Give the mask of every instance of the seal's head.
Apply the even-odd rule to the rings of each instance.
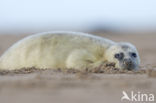
[[[105,54],[106,58],[108,61],[109,62],[114,62],[116,67],[122,69],[133,70],[137,70],[140,64],[140,60],[139,55],[135,46],[129,43],[125,42],[120,42],[116,44],[109,47],[106,52]]]

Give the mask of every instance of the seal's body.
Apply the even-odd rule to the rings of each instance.
[[[25,68],[30,67],[34,67],[43,69],[46,68],[61,68],[63,69],[68,68],[81,69],[99,66],[101,64],[106,61],[110,62],[114,62],[116,63],[116,67],[123,69],[134,69],[138,68],[140,61],[138,53],[136,49],[132,44],[126,43],[116,43],[110,40],[101,37],[95,36],[88,34],[76,32],[48,32],[46,33],[36,34],[25,38],[16,43],[11,47],[1,56],[0,61],[0,68],[3,69],[8,69],[8,70]],[[122,60],[126,57],[127,63],[126,61]],[[132,58],[132,54],[133,52],[133,56],[137,56]],[[127,65],[124,63],[125,61]]]

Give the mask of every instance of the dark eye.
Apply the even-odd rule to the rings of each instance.
[[[113,56],[118,59],[122,59],[124,56],[124,54],[122,53],[118,53]]]
[[[118,54],[115,54],[115,58],[119,58],[120,56],[119,52]]]
[[[137,54],[136,53],[132,53],[131,56],[135,58],[137,57]]]

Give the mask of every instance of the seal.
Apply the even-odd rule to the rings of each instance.
[[[113,62],[115,63],[115,67],[122,69],[135,70],[137,70],[140,63],[140,60],[138,52],[135,46],[130,43],[124,42],[120,42],[118,43],[105,38],[85,33],[75,32],[65,32],[61,31],[63,32],[48,32],[36,34],[27,37],[19,41],[9,48],[0,58],[0,67],[1,69],[10,70],[34,67],[43,69],[47,68],[54,69],[59,68],[64,69],[68,68],[81,69],[98,67],[99,66],[103,63],[107,61],[108,62]]]

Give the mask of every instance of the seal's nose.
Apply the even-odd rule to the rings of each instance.
[[[123,63],[128,70],[131,69],[132,69],[133,63],[131,59],[127,59],[127,58],[123,60]]]
[[[124,59],[123,61],[125,65],[132,65],[132,60],[130,59]]]

